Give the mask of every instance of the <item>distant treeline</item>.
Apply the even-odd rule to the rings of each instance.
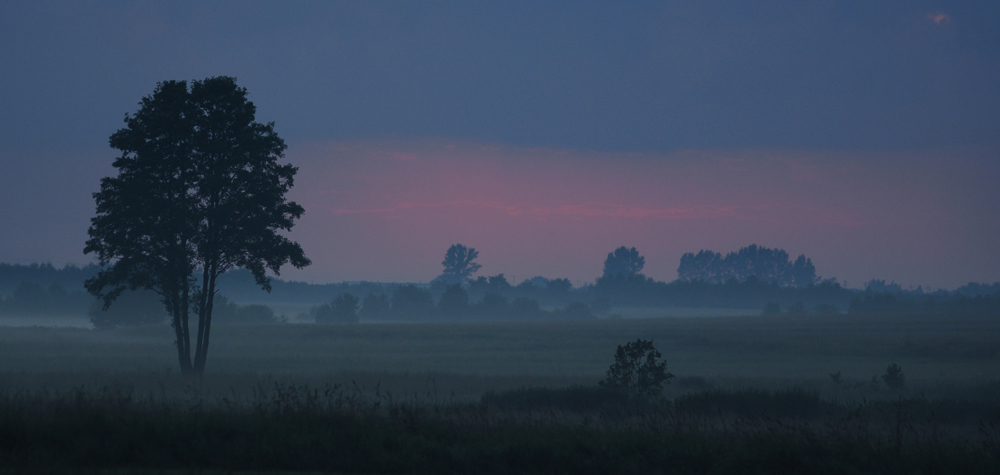
[[[554,319],[613,315],[615,307],[687,307],[747,309],[748,313],[949,313],[1000,313],[1000,284],[969,283],[953,291],[909,289],[877,279],[868,282],[863,290],[845,288],[834,279],[819,280],[809,259],[801,256],[793,262],[784,251],[751,246],[725,256],[709,251],[685,255],[679,272],[688,277],[700,275],[694,270],[712,268],[712,281],[691,277],[668,282],[655,281],[640,272],[645,261],[635,249],[620,248],[608,256],[604,274],[592,284],[574,288],[568,279],[536,277],[512,285],[503,274],[452,281],[438,278],[430,285],[362,282],[319,285],[273,278],[271,294],[260,290],[249,271],[238,270],[224,274],[219,280],[219,288],[225,296],[215,303],[216,322],[278,322],[282,320],[267,304],[289,303],[315,305],[308,318],[320,321]],[[89,315],[97,327],[165,320],[157,295],[147,292],[124,296],[107,309],[83,290],[83,281],[97,273],[97,265],[55,267],[50,264],[16,265],[0,264],[0,315]],[[354,316],[345,310],[349,302],[340,301],[336,311],[337,299],[350,295],[356,302]],[[759,269],[768,279],[743,271],[718,271],[727,267]],[[716,282],[719,275],[729,275],[725,281]]]
[[[0,295],[9,296],[23,283],[37,284],[47,288],[53,284],[57,284],[70,291],[83,291],[83,281],[97,274],[99,267],[93,264],[82,267],[67,265],[62,268],[57,268],[50,263],[25,265],[0,263]]]
[[[399,321],[418,321],[441,320],[459,321],[468,320],[540,320],[563,319],[591,319],[596,317],[589,305],[582,302],[572,302],[560,309],[544,310],[537,301],[521,296],[510,298],[497,292],[487,291],[477,301],[471,298],[472,293],[460,284],[446,285],[437,297],[431,290],[411,285],[396,286],[391,293],[368,293],[363,299],[350,292],[341,293],[329,303],[314,307],[310,312],[310,317],[318,323],[356,323],[361,320],[372,321],[388,320]]]

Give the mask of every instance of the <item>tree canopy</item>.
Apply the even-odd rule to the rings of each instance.
[[[305,210],[285,198],[297,169],[291,165],[277,163],[287,146],[274,130],[274,124],[255,122],[256,108],[232,77],[214,77],[199,81],[166,81],[159,83],[152,94],[141,99],[139,111],[125,116],[125,127],[110,136],[110,146],[122,153],[113,163],[119,175],[102,179],[100,190],[94,194],[97,210],[89,229],[85,252],[96,254],[103,269],[86,283],[87,290],[104,299],[106,307],[126,289],[146,288],[157,292],[171,317],[182,371],[202,373],[206,362],[217,276],[232,268],[249,269],[259,286],[269,290],[268,270],[276,275],[286,262],[300,268],[310,263],[300,246],[278,233],[289,230]],[[188,312],[197,311],[198,323],[192,362]]]
[[[603,276],[607,277],[619,275],[629,276],[641,273],[645,263],[645,259],[640,255],[635,247],[629,248],[622,246],[609,253],[604,263]]]
[[[729,253],[724,258],[721,253],[701,249],[697,254],[687,253],[682,256],[678,270],[678,275],[681,280],[699,280],[710,283],[721,283],[731,279],[743,282],[752,276],[766,282],[774,282],[783,286],[803,287],[814,283],[818,280],[814,266],[809,258],[801,255],[793,262],[786,251],[779,249],[771,249],[754,244]]]
[[[441,275],[434,280],[437,281],[442,281],[447,284],[462,283],[469,278],[481,268],[480,264],[473,262],[479,255],[478,251],[473,248],[465,246],[461,244],[453,244],[446,252],[444,260],[442,262],[444,269]]]

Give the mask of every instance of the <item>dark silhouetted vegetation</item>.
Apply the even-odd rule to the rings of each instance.
[[[26,315],[30,316],[49,315],[84,314],[94,299],[80,289],[69,290],[57,281],[46,285],[29,282],[23,282],[13,289],[9,297],[0,296],[0,315]]]
[[[158,83],[152,95],[142,98],[140,110],[125,117],[126,126],[110,136],[110,145],[122,153],[113,163],[119,174],[102,179],[100,191],[94,194],[97,210],[90,227],[85,252],[96,254],[102,269],[84,285],[108,305],[126,290],[147,289],[158,292],[171,319],[180,366],[183,372],[203,373],[206,364],[218,276],[233,268],[247,268],[261,288],[269,289],[268,271],[277,274],[286,262],[300,268],[309,264],[300,246],[278,232],[290,230],[304,209],[284,196],[292,186],[296,167],[278,164],[286,146],[271,124],[255,122],[255,105],[247,99],[247,91],[229,77],[212,77],[198,82],[168,81]],[[192,340],[188,319],[193,307],[197,316],[196,334]]]
[[[122,293],[111,305],[106,307],[101,300],[93,300],[87,313],[95,329],[102,330],[132,325],[151,324],[158,324],[166,322],[169,317],[164,309],[162,302],[158,294],[148,290],[137,290]]]
[[[801,254],[794,262],[790,260],[788,253],[781,249],[772,249],[752,244],[737,251],[728,253],[724,258],[721,253],[702,249],[697,254],[687,253],[682,256],[678,270],[678,275],[681,280],[697,280],[716,284],[723,283],[731,279],[742,281],[752,277],[765,282],[774,282],[782,286],[803,287],[817,283],[816,270],[810,259]]]
[[[640,255],[635,247],[629,248],[622,246],[608,254],[604,262],[602,277],[617,276],[617,275],[630,276],[640,274],[645,264],[645,259]]]
[[[451,284],[462,284],[481,268],[480,264],[473,262],[480,255],[474,248],[470,248],[460,244],[453,244],[446,252],[444,260],[442,262],[444,269],[441,275],[436,278],[433,282],[439,282],[446,285]]]
[[[605,379],[600,382],[601,387],[623,391],[629,398],[640,397],[656,397],[661,393],[664,383],[668,383],[674,375],[666,371],[666,362],[661,360],[662,354],[655,349],[652,341],[637,339],[637,340],[618,346],[614,356],[614,362],[609,368]]]
[[[557,473],[588,474],[678,473],[941,473],[992,474],[1000,470],[1000,449],[996,402],[907,399],[853,403],[823,401],[815,392],[797,389],[777,391],[753,390],[709,391],[639,404],[621,397],[619,392],[582,386],[559,389],[530,388],[484,395],[479,403],[403,401],[382,392],[371,397],[342,385],[315,387],[274,383],[255,391],[252,397],[190,398],[177,402],[124,390],[85,391],[80,389],[66,393],[0,393],[0,466],[17,471],[142,470],[294,471],[350,473]]]
[[[313,308],[310,313],[315,322],[323,324],[338,323],[359,323],[359,316],[360,300],[352,294],[348,293],[344,293],[334,298],[332,302]]]
[[[223,295],[216,295],[213,313],[213,318],[215,322],[222,324],[270,324],[284,322],[283,318],[275,314],[274,310],[267,306],[260,304],[255,304],[241,305],[231,301]]]
[[[895,363],[890,364],[881,378],[890,389],[895,390],[899,390],[905,388],[905,375],[899,365]]]

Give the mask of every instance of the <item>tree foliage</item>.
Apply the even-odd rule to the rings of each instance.
[[[724,258],[721,253],[703,249],[697,253],[686,253],[681,258],[677,276],[682,280],[699,280],[709,283],[723,283],[730,279],[744,281],[751,277],[767,282],[774,282],[782,286],[804,287],[817,282],[816,270],[811,260],[803,255],[798,256],[794,262],[790,260],[788,253],[781,249],[774,249],[758,246],[754,244],[729,253]]]
[[[622,246],[608,254],[604,263],[603,273],[603,277],[608,277],[620,275],[629,276],[640,274],[644,266],[645,262],[644,256],[640,256],[635,247],[629,248]]]
[[[480,264],[473,262],[479,255],[478,251],[473,248],[467,247],[461,244],[453,244],[446,252],[444,260],[442,262],[444,269],[442,273],[436,280],[441,280],[448,284],[462,283],[469,278],[482,267]]]
[[[111,135],[110,146],[122,153],[113,163],[119,174],[101,179],[101,190],[94,194],[97,210],[89,229],[85,252],[96,254],[103,269],[86,283],[86,288],[108,305],[126,289],[146,288],[157,292],[171,317],[182,372],[202,373],[206,363],[217,276],[232,268],[244,268],[252,273],[258,285],[269,291],[268,270],[277,275],[286,262],[300,268],[309,264],[300,246],[278,233],[290,230],[304,208],[284,198],[298,169],[278,163],[286,147],[273,125],[255,122],[256,107],[231,77],[214,77],[199,81],[166,81],[158,84],[152,95],[143,98],[138,111],[125,117],[126,126]],[[192,343],[189,321],[192,306],[197,314],[196,335]]]
[[[646,397],[659,395],[662,390],[662,385],[672,379],[674,375],[666,371],[666,361],[660,361],[662,354],[654,348],[653,341],[638,339],[634,341],[618,346],[615,355],[615,362],[608,368],[606,378],[599,383],[603,387],[611,388],[623,391],[630,397]]]
[[[313,309],[311,313],[316,323],[358,323],[359,317],[360,299],[351,293],[342,293],[333,299],[330,303],[321,305]]]

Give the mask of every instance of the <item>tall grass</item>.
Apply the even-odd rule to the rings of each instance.
[[[12,470],[68,471],[77,469],[271,471],[328,471],[348,473],[994,473],[1000,468],[1000,433],[997,416],[998,401],[979,401],[979,406],[968,406],[965,401],[933,401],[903,398],[860,403],[833,403],[807,391],[708,391],[673,400],[636,401],[596,388],[527,389],[487,394],[478,403],[416,401],[377,390],[373,393],[351,386],[312,387],[271,382],[244,394],[204,399],[196,394],[179,399],[119,390],[17,391],[0,394],[0,466]],[[940,418],[930,405],[962,417]]]

